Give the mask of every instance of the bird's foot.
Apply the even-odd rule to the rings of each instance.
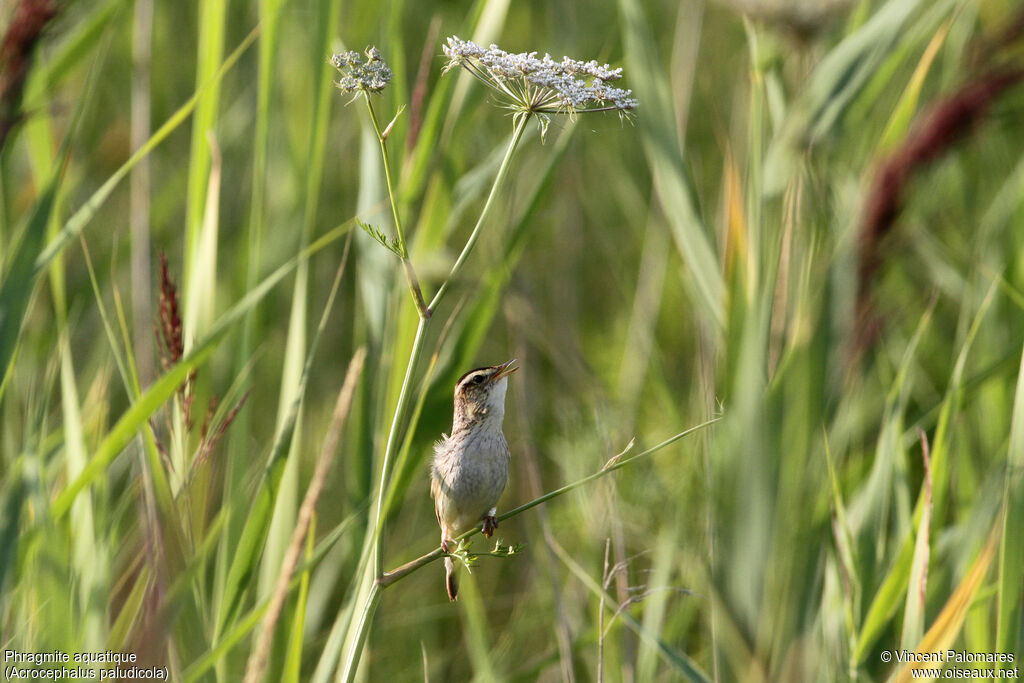
[[[450,540],[446,539],[441,541],[441,548],[443,552],[447,554],[451,554],[452,548],[452,544]]]
[[[498,523],[495,515],[496,510],[492,508],[487,515],[482,518],[483,523],[482,526],[482,533],[488,538],[490,538],[498,527]]]

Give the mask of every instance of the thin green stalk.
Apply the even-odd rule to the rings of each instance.
[[[359,617],[355,639],[346,657],[343,670],[343,675],[338,679],[350,683],[354,680],[361,654],[369,631],[369,624],[380,600],[383,588],[376,580],[370,588]]]
[[[512,156],[520,140],[531,117],[531,112],[527,112],[517,117],[512,138],[499,168],[493,185],[473,231],[445,281],[441,286],[428,306],[431,311],[436,310],[447,291],[449,286],[461,272],[471,252],[481,233],[483,224],[488,213],[498,188],[506,173]]]
[[[426,306],[419,283],[411,262],[409,258],[396,198],[394,193],[391,166],[386,144],[386,138],[390,128],[390,124],[384,132],[381,131],[369,93],[364,93],[364,99],[368,108],[371,122],[379,142],[382,156],[389,201],[391,206],[396,232],[399,250],[399,255],[420,318],[425,319],[431,316],[432,310]]]
[[[374,577],[381,576],[383,565],[382,513],[390,467],[399,439],[399,425],[404,415],[411,391],[412,379],[415,374],[422,352],[423,344],[430,318],[420,318],[400,392],[388,438],[381,473],[381,478],[378,492],[374,528]]]

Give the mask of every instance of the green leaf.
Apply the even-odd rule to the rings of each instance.
[[[676,650],[662,639],[660,634],[650,632],[628,612],[624,611],[617,615],[642,641],[652,646],[663,661],[670,665],[681,678],[694,683],[710,683],[711,679],[686,655]],[[587,570],[580,566],[558,542],[552,539],[548,542],[555,554],[583,586],[592,594],[598,597],[605,595],[605,607],[614,614],[617,610],[618,602],[614,595],[609,595]]]
[[[1024,516],[1024,355],[1022,355],[1016,386],[1011,423],[1004,497],[1003,529],[999,557],[997,630],[994,650],[1000,652],[1022,652],[1022,625],[1022,608],[1021,604],[1022,586],[1021,578],[1024,574],[1024,527],[1019,522]]]
[[[888,0],[859,28],[848,35],[817,64],[807,81],[807,86],[797,99],[785,124],[772,141],[765,162],[765,196],[774,196],[785,188],[797,166],[797,158],[804,148],[822,139],[834,129],[852,101],[862,90],[881,65],[906,35],[906,26],[914,12],[925,3],[920,0]]]
[[[931,473],[926,437],[922,431],[921,435],[922,453],[924,461],[925,480],[922,485],[922,498],[924,502],[916,533],[916,538],[908,585],[901,641],[901,646],[905,649],[913,648],[923,637],[925,621],[925,600],[930,552],[930,531],[932,510]]]
[[[212,79],[201,86],[186,103],[165,122],[161,128],[114,173],[65,224],[63,228],[44,248],[42,243],[53,208],[68,151],[70,137],[76,127],[72,125],[54,165],[54,174],[42,191],[34,206],[24,238],[10,258],[6,275],[0,287],[0,370],[3,374],[0,389],[2,394],[13,359],[28,303],[37,280],[57,255],[83,230],[115,188],[128,174],[133,167],[184,122],[195,106],[200,94],[220,80],[235,63],[257,34],[254,30],[225,61]],[[75,120],[88,97],[79,99]]]
[[[10,593],[4,588],[6,579],[16,566],[17,553],[21,536],[21,517],[28,490],[21,470],[20,457],[13,467],[4,474],[5,481],[0,493],[0,542],[0,610],[3,610]]]
[[[59,518],[66,514],[77,495],[99,477],[135,436],[145,423],[179,388],[191,372],[211,354],[227,329],[223,328],[218,333],[209,336],[191,352],[159,378],[122,416],[102,441],[84,469],[52,502],[52,515]]]
[[[940,28],[929,43],[910,81],[904,90],[897,105],[893,111],[879,145],[882,150],[888,150],[895,146],[899,140],[905,136],[913,118],[924,82],[938,53],[948,34],[953,19],[949,19]]]
[[[356,218],[357,225],[379,244],[400,258],[402,257],[401,246],[397,238],[388,238],[381,229],[373,225],[364,222]]]
[[[637,0],[620,0],[619,6],[623,24],[626,63],[638,97],[642,103],[643,115],[638,117],[643,146],[653,178],[654,189],[661,203],[679,254],[686,266],[692,287],[694,304],[718,330],[725,327],[725,284],[718,266],[719,261],[697,204],[695,187],[687,172],[675,127],[675,114],[666,76],[658,67],[661,61],[654,52],[655,41],[643,8]]]
[[[181,677],[187,683],[198,680],[259,624],[270,604],[269,595],[247,613],[236,620],[231,629],[215,642],[210,650],[190,664]],[[317,545],[312,555],[302,562],[296,569],[296,574],[289,584],[289,591],[299,586],[304,573],[313,569],[323,560],[327,553],[364,511],[362,507],[343,520]]]
[[[35,203],[22,240],[7,261],[7,267],[0,285],[0,396],[2,394],[13,363],[24,318],[39,272],[35,267],[36,259],[44,241],[47,226],[53,212],[58,188],[62,177],[64,161],[67,155],[67,141],[55,165],[55,171]]]
[[[948,474],[949,426],[962,388],[964,371],[968,356],[981,324],[992,302],[998,283],[993,282],[974,317],[972,324],[958,354],[940,410],[939,416],[932,442],[931,467],[933,483],[933,517],[937,518],[942,513]],[[897,557],[873,599],[861,629],[854,655],[855,661],[861,662],[899,606],[900,599],[908,585],[915,552],[914,535],[908,534],[903,540]],[[915,525],[919,525],[924,512],[925,500],[923,490],[918,499],[913,518]]]
[[[347,232],[349,226],[343,225],[327,234],[296,257],[280,267],[224,314],[214,325],[206,336],[184,357],[153,384],[119,420],[98,446],[92,458],[81,474],[58,495],[52,504],[52,512],[55,517],[63,516],[79,492],[92,483],[112,462],[154,412],[167,401],[184,381],[190,372],[210,355],[227,332],[278,283],[301,262]]]
[[[250,508],[237,546],[234,550],[223,589],[214,636],[220,635],[239,615],[245,593],[253,584],[271,527],[283,475],[289,459],[293,436],[320,339],[327,325],[328,319],[341,278],[343,260],[333,284],[317,329],[309,344],[303,368],[296,385],[293,399],[284,413],[260,481]],[[307,250],[294,259],[293,263],[301,263]],[[322,239],[309,248],[318,248]]]
[[[915,649],[917,653],[935,654],[943,652],[952,646],[962,627],[968,611],[984,581],[985,576],[998,548],[998,523],[993,529],[983,549],[947,601],[932,625]],[[935,680],[921,674],[936,666],[933,660],[912,660],[903,666],[895,676],[889,680],[893,683],[908,683],[913,680]]]

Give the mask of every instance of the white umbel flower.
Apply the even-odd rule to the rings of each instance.
[[[622,78],[622,69],[600,64],[593,60],[585,62],[566,57],[556,62],[548,53],[539,59],[536,52],[514,54],[503,51],[495,45],[485,48],[452,35],[443,49],[449,60],[444,71],[460,66],[489,87],[505,97],[504,105],[519,113],[539,114],[543,125],[550,114],[570,114],[603,111],[616,111],[625,116],[638,106],[638,101],[632,97],[632,91],[612,86],[608,83]]]
[[[370,46],[365,51],[366,58],[354,51],[348,51],[334,54],[329,62],[340,72],[342,78],[334,83],[342,92],[355,94],[360,92],[379,93],[384,89],[392,77],[392,72],[384,61],[380,52],[376,47]]]

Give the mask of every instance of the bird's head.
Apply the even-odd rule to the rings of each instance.
[[[461,421],[472,422],[495,416],[500,422],[504,412],[504,404],[507,387],[507,377],[519,368],[514,365],[515,358],[499,365],[474,369],[463,375],[455,385],[455,402],[456,424]]]

